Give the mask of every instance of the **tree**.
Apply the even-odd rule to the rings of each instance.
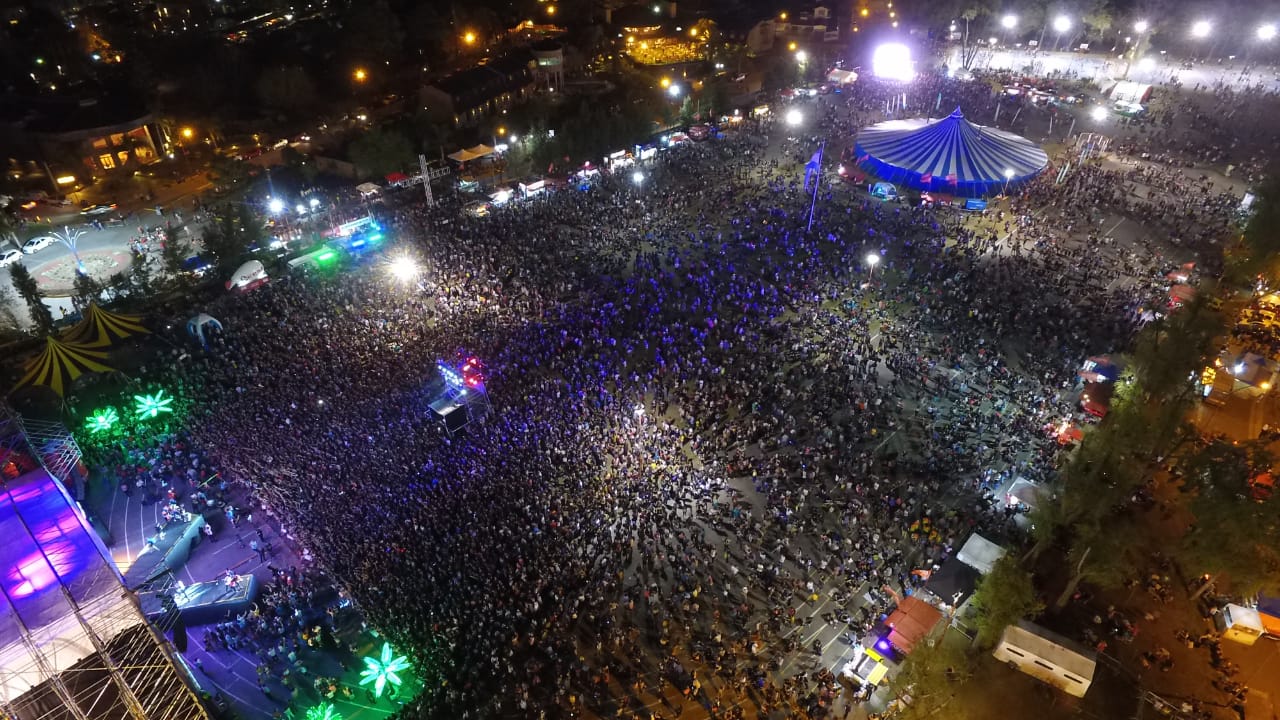
[[[401,170],[404,165],[413,159],[413,146],[403,134],[395,130],[376,128],[367,132],[352,143],[348,150],[348,155],[362,176],[367,177],[373,176],[380,177]]]
[[[990,14],[994,9],[990,0],[964,0],[959,13],[959,18],[964,21],[964,29],[962,37],[962,66],[967,69],[973,64],[979,45],[970,43],[970,28],[971,22],[982,16]]]
[[[353,59],[359,59],[378,64],[395,59],[399,54],[404,44],[404,33],[399,18],[393,13],[385,0],[376,0],[371,3],[353,3],[350,10],[342,21],[347,52]]]
[[[976,643],[983,648],[993,647],[1006,627],[1022,619],[1036,616],[1045,608],[1037,594],[1031,573],[1024,569],[1013,556],[1006,554],[995,563],[989,573],[980,580],[971,600],[971,606],[975,612],[977,632]]]
[[[317,97],[316,86],[306,71],[300,66],[277,66],[264,71],[254,87],[259,100],[264,106],[293,114],[302,114],[315,105]]]
[[[154,279],[146,255],[138,252],[133,252],[128,276],[130,289],[135,290],[144,296],[149,296],[153,290]]]
[[[1270,468],[1272,460],[1263,441],[1239,445],[1215,439],[1182,459],[1179,465],[1187,507],[1194,517],[1192,527],[1175,550],[1180,564],[1189,575],[1208,574],[1228,582],[1236,593],[1246,595],[1261,591],[1280,595],[1280,514],[1280,502],[1273,493],[1254,487],[1255,479]]]
[[[1082,15],[1082,21],[1096,36],[1098,40],[1103,40],[1107,32],[1114,24],[1113,8],[1108,0],[1095,0],[1091,6]]]
[[[74,306],[81,310],[88,306],[90,302],[97,300],[102,292],[103,286],[90,275],[86,273],[78,273],[74,281],[72,301]]]
[[[235,219],[229,216],[222,216],[216,224],[212,224],[205,229],[201,240],[205,253],[213,260],[218,275],[224,275],[233,268],[247,250],[248,243],[237,227]]]
[[[187,277],[183,270],[183,263],[191,254],[191,245],[178,236],[177,232],[170,227],[165,230],[166,237],[161,257],[163,266],[169,282],[179,286],[187,283]]]
[[[31,275],[25,265],[19,262],[10,266],[11,281],[15,290],[27,306],[32,323],[41,334],[47,335],[52,333],[54,326],[54,320],[51,312],[44,302],[37,282]]]
[[[7,287],[0,286],[0,336],[5,335],[9,335],[20,331],[21,327],[13,307],[16,298],[13,296],[13,292]]]
[[[965,654],[962,646],[948,641],[946,633],[932,645],[921,644],[915,647],[898,674],[889,681],[890,690],[898,701],[902,703],[900,713],[895,716],[904,720],[920,720],[943,717],[960,719],[964,715],[956,715],[961,706],[947,707],[970,676],[972,664]],[[948,713],[942,714],[945,707]]]

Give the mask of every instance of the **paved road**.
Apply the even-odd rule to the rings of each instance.
[[[1128,79],[1137,82],[1156,84],[1178,80],[1184,87],[1207,86],[1220,82],[1238,89],[1259,84],[1269,91],[1280,91],[1280,70],[1272,66],[1259,66],[1246,73],[1242,62],[1196,63],[1189,69],[1183,67],[1182,61],[1167,61],[1154,54],[1149,59],[1134,63],[1129,72]],[[971,66],[975,70],[1022,70],[1030,66],[1033,74],[1042,75],[1052,73],[1073,74],[1080,78],[1098,81],[1122,77],[1125,70],[1125,62],[1110,56],[1057,52],[1032,53],[1024,50],[998,49],[994,51],[978,51]],[[961,50],[957,46],[947,55],[947,64],[952,67],[959,67]]]

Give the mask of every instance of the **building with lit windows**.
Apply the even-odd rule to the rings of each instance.
[[[79,184],[116,171],[132,172],[144,166],[159,162],[162,151],[159,131],[154,118],[145,107],[122,98],[109,96],[74,98],[48,97],[26,98],[9,96],[0,99],[6,111],[0,118],[0,158],[4,158],[8,179],[16,181],[43,179],[54,185],[53,192],[61,190],[57,179],[71,177]]]
[[[457,126],[473,125],[488,117],[525,100],[535,92],[537,63],[529,51],[518,51],[475,67],[454,73],[439,79],[422,89],[420,93],[421,105],[428,114]]]

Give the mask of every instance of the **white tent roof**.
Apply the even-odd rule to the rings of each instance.
[[[378,193],[380,191],[380,187],[373,183],[363,183],[355,187],[362,195],[370,195]]]
[[[449,159],[459,162],[466,162],[481,158],[495,153],[493,148],[482,144],[470,148],[462,149],[452,154],[448,155]]]
[[[984,575],[990,572],[995,562],[1006,553],[1005,549],[976,533],[968,538],[956,556],[959,561],[974,568],[980,573]]]
[[[832,69],[827,77],[827,81],[845,84],[852,83],[856,81],[858,77],[857,73],[849,70]]]

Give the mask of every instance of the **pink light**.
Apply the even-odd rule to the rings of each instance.
[[[9,591],[14,598],[26,597],[54,584],[57,580],[57,575],[42,555],[36,554],[21,561],[10,575],[8,579],[18,583]]]

